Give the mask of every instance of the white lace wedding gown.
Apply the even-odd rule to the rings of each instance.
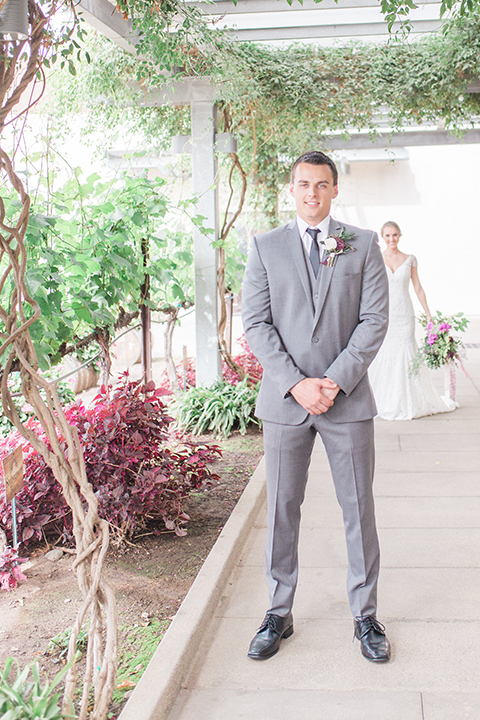
[[[415,337],[415,317],[409,290],[412,266],[417,267],[415,255],[409,255],[402,265],[393,272],[387,265],[386,269],[389,282],[390,304],[388,332],[378,354],[369,368],[369,377],[378,409],[378,417],[388,420],[406,420],[454,410],[456,406],[455,402],[442,398],[433,385],[428,369],[421,366],[418,374],[409,375],[410,364],[417,352]]]

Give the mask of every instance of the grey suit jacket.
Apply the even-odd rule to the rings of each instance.
[[[376,406],[368,380],[367,370],[385,336],[388,320],[388,281],[376,233],[336,222],[332,218],[328,234],[338,234],[344,227],[355,236],[348,242],[354,249],[336,257],[333,267],[321,266],[317,300],[314,304],[305,256],[296,220],[253,239],[243,282],[242,313],[246,338],[251,349],[262,365],[264,372],[256,410],[257,415],[264,420],[289,425],[301,424],[309,414],[288,392],[302,378],[328,376],[342,388],[327,414],[335,422],[350,422],[372,418],[376,413]]]

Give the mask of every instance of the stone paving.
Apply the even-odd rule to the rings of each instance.
[[[293,717],[310,720],[480,720],[480,318],[473,319],[465,340],[471,344],[465,364],[469,377],[457,371],[457,398],[461,406],[454,412],[407,422],[376,421],[377,470],[375,492],[382,560],[379,594],[379,618],[386,626],[393,649],[391,662],[382,666],[367,662],[361,655],[358,641],[352,642],[353,627],[345,591],[346,556],[341,515],[335,497],[322,445],[316,445],[302,520],[299,585],[294,610],[295,634],[283,643],[278,654],[266,662],[255,662],[246,658],[247,647],[268,606],[263,564],[266,513],[263,505],[212,619],[203,632],[199,650],[167,719],[172,720],[282,720]],[[442,372],[434,376],[440,390],[443,386]]]

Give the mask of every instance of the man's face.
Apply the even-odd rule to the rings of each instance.
[[[294,178],[290,185],[290,193],[294,197],[298,216],[311,226],[317,225],[329,215],[332,201],[338,195],[338,185],[334,185],[332,169],[327,165],[315,165],[307,163],[301,163],[296,167]]]

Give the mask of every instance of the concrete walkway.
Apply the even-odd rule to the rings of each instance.
[[[246,541],[227,582],[223,580],[211,621],[202,623],[198,652],[189,666],[176,665],[174,673],[182,672],[182,685],[167,720],[285,720],[293,717],[310,720],[480,720],[480,321],[479,317],[470,327],[466,342],[478,346],[468,350],[467,377],[457,371],[457,399],[462,406],[454,412],[408,422],[376,421],[377,468],[375,490],[382,562],[379,592],[379,618],[386,626],[393,650],[391,662],[380,666],[362,658],[358,641],[352,642],[353,626],[346,596],[346,557],[343,528],[323,447],[316,445],[302,520],[299,585],[294,610],[295,634],[283,643],[279,653],[268,661],[258,662],[246,658],[247,647],[268,606],[263,564],[266,514],[259,468],[252,484],[261,500],[255,521],[249,521]],[[152,714],[138,714],[133,705],[122,718],[168,717],[165,704]],[[151,667],[135,692],[137,703],[152,684],[155,668]],[[158,651],[175,647],[175,621]],[[168,657],[157,657],[157,679],[168,665]],[[442,386],[442,372],[434,378]]]

